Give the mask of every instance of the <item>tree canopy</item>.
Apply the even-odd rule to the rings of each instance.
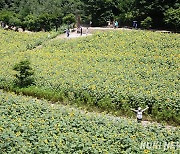
[[[0,21],[3,21],[5,24],[14,26],[15,25],[22,28],[36,31],[43,30],[47,31],[56,28],[60,27],[63,23],[68,24],[74,22],[78,15],[81,17],[81,24],[88,24],[91,20],[93,26],[103,26],[107,25],[107,21],[119,20],[120,26],[131,26],[133,20],[138,21],[138,26],[145,25],[144,27],[161,28],[168,28],[176,30],[179,30],[180,24],[179,20],[180,18],[179,9],[180,11],[180,5],[179,0],[0,0]],[[152,25],[147,25],[147,20],[151,24]]]

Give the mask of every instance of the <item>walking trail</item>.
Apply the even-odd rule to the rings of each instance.
[[[79,32],[78,34],[76,29],[73,30],[75,30],[74,32],[70,32],[70,36],[68,37],[67,37],[66,33],[58,35],[58,36],[52,39],[47,41],[47,42],[55,40],[64,39],[73,39],[77,38],[86,37],[93,35],[95,32],[100,31],[102,32],[107,31],[119,31],[117,30],[126,31],[132,31],[136,29],[124,28],[119,28],[113,29],[115,28],[99,27],[90,27],[89,26],[88,31],[86,27],[81,27],[83,28],[83,32],[82,36]],[[154,30],[152,31],[164,33],[168,33],[171,31],[165,31],[163,30],[164,31],[157,30],[159,31]],[[43,44],[40,45],[35,48],[35,50],[38,49],[42,48]],[[29,32],[28,30],[27,32]]]
[[[107,31],[114,31],[121,30],[132,31],[132,29],[124,28],[120,28],[116,29],[112,28],[95,27],[92,27],[88,28],[88,31],[86,27],[83,27],[83,32],[82,36],[80,33],[77,33],[76,28],[74,32],[70,32],[70,36],[68,38],[65,33],[63,34],[58,35],[55,39],[54,37],[55,40],[60,39],[70,39],[74,38],[85,37],[93,35],[96,31],[102,31],[100,32]]]
[[[84,37],[90,36],[93,34],[91,33],[85,33],[85,31],[82,35],[76,32],[76,31],[74,32],[70,32],[70,36],[68,38],[66,34],[67,33],[61,34],[59,35],[54,38],[47,41],[38,46],[33,50],[36,50],[42,48],[44,43],[45,43],[56,40],[63,39],[70,39]]]
[[[101,113],[96,111],[91,112],[81,109],[75,108],[73,105],[73,107],[68,105],[68,109],[73,110],[71,111],[75,110],[83,114],[86,114],[90,116],[103,117],[105,117],[110,120],[117,122],[123,120],[121,119],[127,120],[132,122],[136,122],[136,120],[131,118],[126,117],[122,117],[114,116],[110,114]],[[165,128],[169,130],[170,129],[175,129],[173,130],[179,129],[179,126],[175,127],[175,126],[166,125],[168,124],[164,125],[156,122],[145,121],[142,121],[141,124],[143,127],[147,127],[152,125],[156,126],[160,128]],[[51,102],[50,103],[51,107],[54,109],[55,109],[57,108],[63,104],[55,104]],[[65,105],[63,105],[63,106],[67,106]]]

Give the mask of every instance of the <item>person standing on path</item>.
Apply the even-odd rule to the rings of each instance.
[[[86,31],[86,35],[88,35],[88,32],[89,28],[87,27]]]
[[[133,28],[137,29],[137,21],[133,21]]]
[[[141,123],[142,119],[142,113],[150,107],[147,106],[146,108],[142,110],[141,107],[138,107],[138,110],[132,109],[131,110],[137,113],[137,122],[140,123]]]
[[[82,32],[83,30],[81,26],[80,29],[80,33],[82,37]]]
[[[69,27],[66,31],[67,37],[69,37],[70,33]]]
[[[89,25],[90,23],[90,28],[92,25],[92,21],[90,21]]]
[[[118,21],[115,21],[115,28],[118,28],[119,27],[118,23],[119,25]]]

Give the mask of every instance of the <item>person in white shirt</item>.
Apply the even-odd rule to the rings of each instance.
[[[142,110],[141,107],[138,107],[138,110],[132,109],[131,110],[137,113],[137,122],[140,123],[141,123],[142,119],[142,113],[150,107],[147,106],[146,108]]]

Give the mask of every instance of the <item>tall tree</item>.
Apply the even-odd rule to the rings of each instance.
[[[174,7],[178,1],[179,0],[135,0],[136,15],[135,13],[135,15],[137,20],[142,21],[148,17],[148,16],[152,18],[153,24],[152,26],[155,27],[164,27],[165,23],[164,22],[164,12],[171,7]]]

